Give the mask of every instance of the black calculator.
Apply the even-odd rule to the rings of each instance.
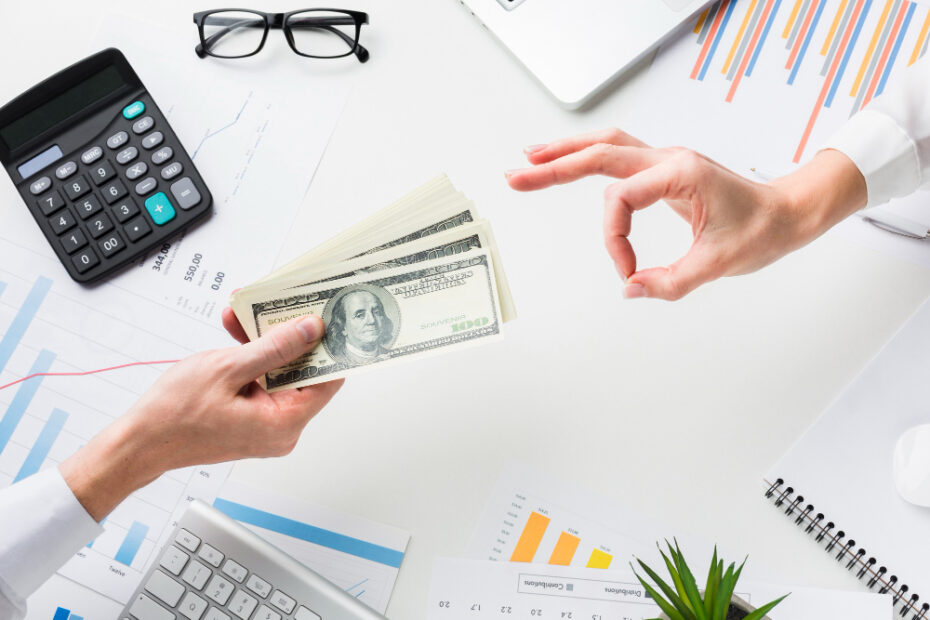
[[[0,159],[46,238],[74,281],[92,283],[113,274],[212,212],[212,196],[174,132],[130,64],[119,50],[109,47],[47,78],[0,109]]]

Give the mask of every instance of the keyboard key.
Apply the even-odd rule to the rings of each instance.
[[[83,233],[80,229],[77,229],[62,237],[61,240],[62,245],[68,254],[72,254],[79,249],[83,247],[87,244],[87,240]]]
[[[119,179],[116,179],[104,186],[100,190],[108,204],[112,204],[119,200],[128,193],[125,187]]]
[[[82,153],[81,158],[82,162],[87,166],[101,158],[103,154],[102,148],[98,146],[94,146]]]
[[[248,588],[257,594],[263,599],[267,597],[271,590],[271,584],[266,581],[257,575],[253,574],[249,579],[246,584]]]
[[[65,209],[53,217],[48,220],[51,227],[54,232],[59,235],[63,233],[76,225],[76,221],[74,217],[68,209]]]
[[[231,620],[230,616],[229,616],[215,607],[211,607],[204,616],[204,620]]]
[[[113,206],[113,211],[117,219],[120,223],[124,223],[139,213],[139,208],[132,200],[128,198]]]
[[[175,615],[171,612],[166,610],[152,599],[144,594],[139,594],[136,598],[129,610],[131,615],[138,620],[175,620]]]
[[[167,196],[163,192],[159,192],[145,200],[145,207],[155,224],[161,226],[174,219],[176,215],[176,211]]]
[[[92,194],[74,204],[78,214],[82,219],[86,219],[102,210],[102,206],[97,198]]]
[[[242,620],[247,620],[251,615],[258,603],[256,599],[242,590],[237,590],[229,603],[228,608],[234,615]]]
[[[181,163],[177,162],[173,162],[162,169],[161,173],[162,179],[169,180],[179,175],[183,171],[183,167]]]
[[[204,544],[199,552],[199,556],[214,567],[219,567],[225,556],[218,550],[208,544]]]
[[[148,168],[147,164],[144,162],[138,162],[126,170],[126,175],[129,180],[134,180],[141,176],[147,172]]]
[[[152,154],[151,160],[153,164],[158,165],[162,164],[173,156],[173,151],[171,147],[165,146],[160,149]]]
[[[101,213],[86,223],[92,237],[96,239],[110,231],[113,227],[112,221],[110,219],[105,213]]]
[[[186,210],[191,208],[200,202],[201,196],[189,177],[184,177],[170,186],[170,191],[175,198],[180,208]]]
[[[294,616],[295,620],[322,620],[320,616],[303,606],[300,606]]]
[[[99,259],[92,248],[88,247],[73,257],[72,260],[78,273],[84,273],[100,263]]]
[[[178,610],[182,616],[191,620],[199,620],[208,606],[207,601],[191,592],[188,592],[178,608]]]
[[[51,180],[48,176],[43,176],[30,184],[30,192],[34,195],[40,194],[45,191],[51,187]]]
[[[108,161],[104,160],[97,165],[91,168],[90,175],[96,185],[100,185],[111,178],[116,175],[115,171]]]
[[[156,179],[152,177],[148,177],[139,182],[135,187],[135,192],[139,195],[144,195],[154,190],[157,185]]]
[[[57,191],[52,191],[37,200],[37,204],[44,215],[48,216],[64,206],[64,202],[60,195]]]
[[[122,150],[116,155],[116,159],[119,164],[123,165],[127,164],[133,160],[138,156],[138,149],[133,146],[129,146]]]
[[[150,116],[146,116],[133,123],[132,128],[133,133],[137,134],[142,134],[151,129],[154,125],[154,119]]]
[[[155,570],[152,574],[145,586],[145,590],[163,602],[172,607],[176,605],[181,598],[185,590],[184,586],[171,578],[166,574],[159,570]]]
[[[143,148],[147,150],[154,148],[163,142],[164,138],[163,134],[160,132],[155,132],[143,138],[142,143]]]
[[[74,174],[77,170],[77,164],[73,161],[69,161],[62,165],[57,168],[55,174],[57,179],[62,180],[67,178]]]
[[[281,615],[265,605],[261,605],[255,615],[253,620],[281,620]]]
[[[291,613],[296,605],[296,601],[286,594],[279,590],[276,590],[269,601],[276,607],[286,613]]]
[[[235,589],[235,587],[233,583],[219,575],[214,575],[205,589],[205,594],[220,605],[225,605]]]
[[[183,572],[182,579],[196,589],[201,590],[212,573],[208,567],[198,561],[193,560]]]
[[[124,118],[128,120],[135,118],[141,114],[145,111],[145,104],[141,101],[137,100],[123,108],[122,113]]]
[[[179,575],[189,559],[188,555],[173,545],[168,545],[161,559],[160,566],[164,568],[174,575]]]
[[[121,131],[107,138],[106,144],[109,148],[114,150],[124,145],[128,140],[128,135],[126,131]]]
[[[71,200],[75,200],[90,191],[90,186],[86,181],[83,176],[78,176],[63,185],[66,194]]]
[[[222,569],[224,573],[239,583],[241,584],[247,574],[247,570],[242,566],[231,559],[226,561]]]
[[[122,240],[117,233],[113,233],[98,242],[98,245],[102,252],[104,257],[108,258],[124,249],[126,245]]]
[[[201,540],[190,532],[185,529],[181,529],[176,537],[176,542],[191,552],[196,551],[200,544]]]
[[[131,242],[135,242],[142,238],[151,232],[151,228],[144,218],[138,217],[123,228],[124,232]]]

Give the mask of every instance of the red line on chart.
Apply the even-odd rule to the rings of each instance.
[[[691,79],[697,79],[700,69],[709,50],[712,42],[723,18],[727,3],[731,0],[724,0],[718,10],[707,36],[691,75]]]
[[[768,0],[765,5],[764,10],[759,20],[753,33],[748,47],[735,76],[730,89],[725,99],[728,103],[732,102],[734,95],[742,77],[746,71],[747,66],[759,41],[760,36],[766,22],[772,9],[775,0]]]
[[[181,360],[157,360],[155,361],[144,361],[128,363],[109,367],[85,371],[67,372],[44,372],[34,373],[0,386],[0,391],[26,381],[32,378],[43,376],[83,376],[105,372],[135,366],[163,364],[172,364]]]

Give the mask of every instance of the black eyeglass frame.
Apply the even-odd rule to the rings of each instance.
[[[193,13],[193,20],[198,29],[200,42],[195,48],[195,52],[200,59],[209,56],[219,58],[232,59],[249,57],[259,53],[263,48],[267,39],[268,31],[273,28],[283,30],[286,39],[293,52],[300,56],[321,59],[333,59],[346,57],[354,54],[362,64],[369,60],[369,51],[359,43],[362,25],[369,24],[369,15],[364,12],[341,9],[323,8],[302,9],[283,13],[268,13],[251,9],[231,8],[221,8]],[[211,39],[217,35],[205,36],[204,29],[206,17],[223,12],[234,12],[247,13],[260,17],[264,26],[261,40],[257,48],[251,53],[233,56],[217,55],[209,51]],[[355,27],[355,38],[349,42],[346,33],[327,24],[317,23],[315,27],[321,28],[337,35],[350,45],[350,50],[343,54],[323,56],[304,53],[298,50],[292,31],[291,17],[314,12],[338,13],[350,17]],[[221,36],[227,33],[221,31]]]

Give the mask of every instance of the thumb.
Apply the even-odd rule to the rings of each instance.
[[[712,260],[692,248],[686,255],[669,266],[644,269],[636,272],[627,279],[624,288],[624,296],[629,299],[643,297],[657,298],[672,301],[680,299],[703,284],[716,278]]]
[[[313,349],[319,344],[324,332],[323,320],[314,314],[292,320],[273,329],[258,339],[236,348],[233,353],[234,367],[231,379],[240,384],[245,384],[267,372],[280,367],[294,360]]]

